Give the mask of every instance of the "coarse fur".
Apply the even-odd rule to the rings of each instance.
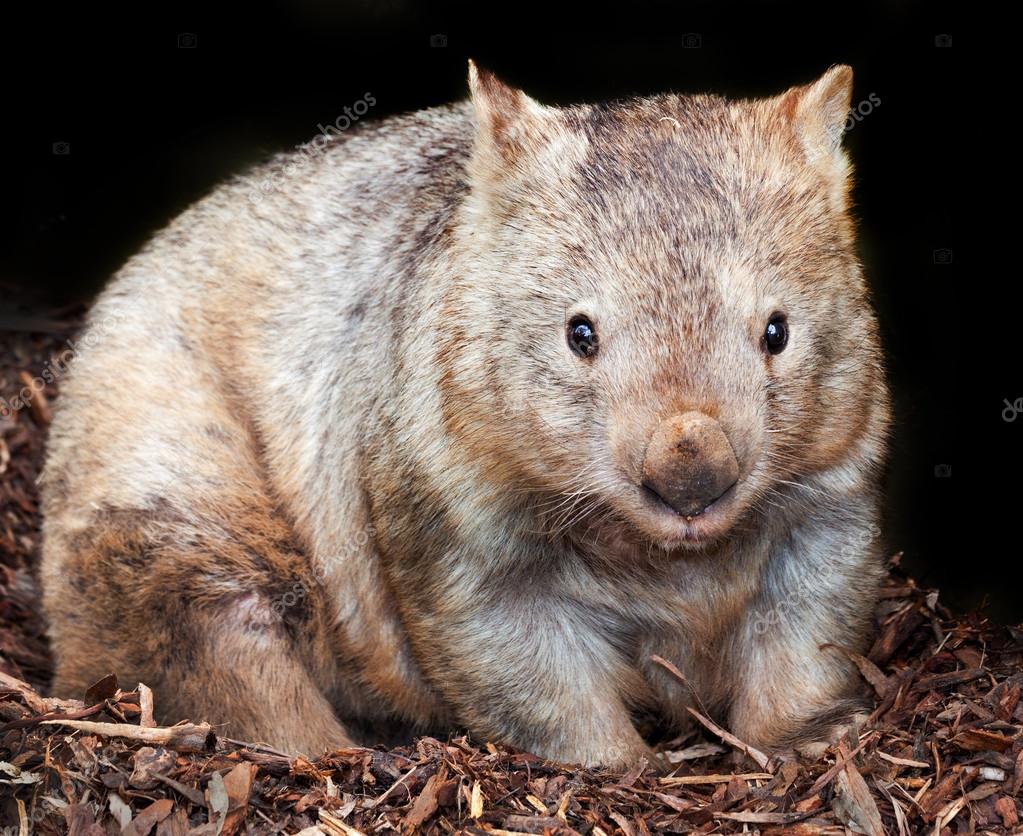
[[[352,742],[352,730],[401,721],[416,729],[463,727],[558,760],[622,766],[649,752],[632,719],[652,710],[671,728],[687,724],[686,706],[699,706],[752,745],[774,748],[819,735],[851,710],[856,678],[846,658],[821,646],[863,647],[882,568],[876,525],[889,410],[877,327],[855,252],[847,157],[836,141],[851,103],[852,71],[839,65],[816,82],[761,101],[666,94],[602,105],[549,108],[470,66],[471,100],[365,125],[333,141],[268,195],[255,185],[290,162],[287,156],[219,188],[179,217],[124,266],[95,306],[59,402],[42,483],[45,520],[42,577],[61,694],[77,693],[108,672],[153,686],[162,716],[219,722],[226,734],[309,754]],[[720,500],[696,517],[675,514],[644,492],[641,477],[651,436],[683,413],[698,414],[733,456],[740,478]],[[587,316],[601,340],[596,355],[580,358],[566,344],[566,324]],[[776,356],[764,351],[764,325],[778,312],[788,318],[789,344]],[[655,653],[678,666],[685,683],[651,660]]]

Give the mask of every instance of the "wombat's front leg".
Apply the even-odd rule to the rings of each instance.
[[[842,653],[821,646],[831,644],[861,651],[871,624],[878,586],[883,572],[877,528],[868,507],[862,507],[857,520],[855,510],[802,527],[771,560],[760,596],[746,620],[734,645],[735,688],[730,719],[731,730],[749,743],[766,748],[781,748],[815,740],[832,739],[862,704],[857,697],[858,673]]]
[[[435,683],[473,733],[558,761],[623,768],[635,764],[641,757],[650,755],[650,750],[635,728],[620,695],[639,687],[612,648],[600,637],[599,626],[588,622],[584,613],[543,590],[520,591],[515,598],[486,599],[485,593],[473,598],[472,611],[435,612],[418,635],[430,635],[433,643],[421,653]],[[464,594],[457,599],[465,604]]]

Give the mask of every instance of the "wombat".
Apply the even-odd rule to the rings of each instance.
[[[856,708],[857,678],[846,656],[825,645],[863,648],[883,567],[877,525],[889,410],[878,331],[855,250],[847,158],[838,141],[851,103],[852,71],[837,65],[813,83],[758,101],[666,94],[595,105],[547,107],[470,64],[468,101],[353,126],[297,165],[288,154],[221,186],[183,214],[126,264],[97,302],[59,402],[42,483],[45,519],[42,577],[56,660],[55,692],[74,695],[107,672],[152,686],[164,719],[210,720],[223,734],[309,755],[366,740],[352,730],[402,724],[415,729],[460,729],[564,762],[622,767],[652,753],[636,719],[653,714],[666,729],[684,729],[695,706],[750,744],[774,751],[835,733]]]

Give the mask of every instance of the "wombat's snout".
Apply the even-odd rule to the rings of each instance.
[[[729,489],[738,480],[739,468],[733,448],[717,421],[700,412],[690,411],[664,420],[654,432],[646,451],[643,467],[642,485],[682,516],[693,517],[700,515]]]

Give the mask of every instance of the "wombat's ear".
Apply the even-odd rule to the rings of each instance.
[[[789,90],[781,98],[781,111],[789,120],[810,161],[817,162],[830,158],[840,157],[841,140],[851,106],[853,85],[853,71],[848,65],[837,65],[832,67],[814,83]]]
[[[478,67],[470,58],[469,65],[469,85],[471,97],[476,112],[479,128],[477,139],[477,154],[498,165],[511,163],[528,148],[543,141],[545,133],[543,126],[548,109],[536,102],[520,90],[507,86],[491,73]]]

